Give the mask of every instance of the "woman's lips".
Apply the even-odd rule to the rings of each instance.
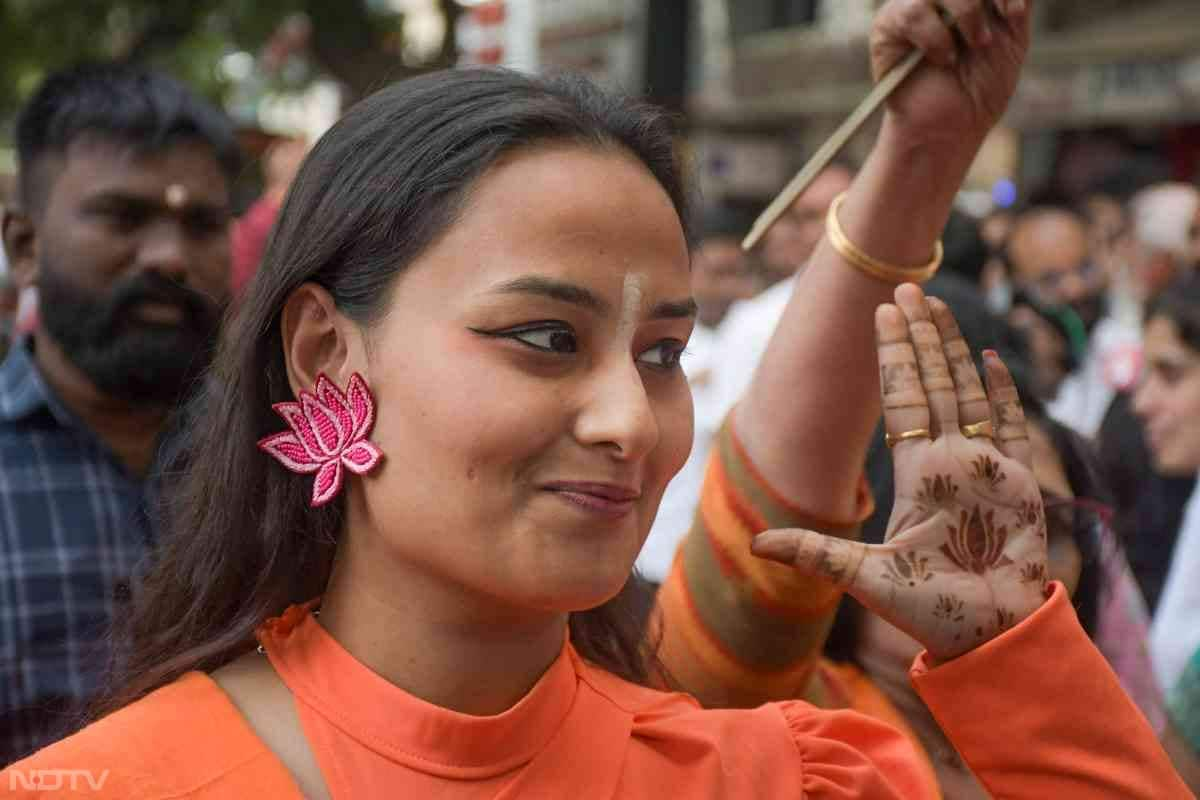
[[[547,485],[543,488],[553,493],[561,499],[578,509],[613,519],[623,517],[631,512],[640,496],[640,492],[628,487],[614,484],[591,482],[555,482]]]

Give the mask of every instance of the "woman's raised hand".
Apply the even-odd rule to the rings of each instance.
[[[1021,67],[1029,48],[1033,0],[889,0],[876,15],[870,42],[873,72],[878,79],[916,47],[926,52],[926,62],[889,98],[889,122],[904,142],[915,146],[939,143],[949,148],[964,147],[972,157],[981,139],[1001,117],[1016,87]]]
[[[885,544],[871,546],[801,530],[770,530],[753,540],[754,553],[837,583],[878,615],[918,639],[938,660],[953,659],[1022,621],[1044,602],[1046,587],[1046,530],[1039,488],[1031,471],[1031,452],[1021,403],[1008,370],[994,353],[985,353],[986,391],[956,321],[947,306],[910,283],[895,290],[896,305],[882,305],[875,314],[885,423],[893,449],[896,498]]]

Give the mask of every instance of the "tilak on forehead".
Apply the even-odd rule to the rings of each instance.
[[[187,205],[189,198],[189,193],[186,187],[177,183],[172,183],[165,188],[164,193],[164,201],[168,208],[172,210],[177,210],[181,209]]]
[[[644,293],[645,275],[640,273],[627,273],[623,282],[621,314],[619,324],[621,331],[635,328],[642,312]]]

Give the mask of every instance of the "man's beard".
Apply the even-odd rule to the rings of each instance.
[[[139,273],[116,282],[107,293],[94,295],[74,284],[49,264],[41,263],[38,286],[40,324],[62,350],[67,358],[106,395],[125,402],[164,407],[177,403],[210,364],[218,332],[221,309],[216,301],[153,272]],[[136,316],[139,307],[152,302],[180,310],[181,320],[169,325],[151,323]]]

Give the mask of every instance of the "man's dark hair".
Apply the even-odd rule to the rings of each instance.
[[[16,130],[20,198],[27,211],[36,211],[44,201],[49,184],[44,168],[48,157],[65,155],[71,144],[87,136],[131,147],[140,152],[157,152],[187,139],[209,145],[225,173],[232,179],[240,168],[240,155],[231,123],[221,112],[201,99],[176,79],[134,64],[104,63],[83,63],[53,74],[44,81],[19,114]]]

